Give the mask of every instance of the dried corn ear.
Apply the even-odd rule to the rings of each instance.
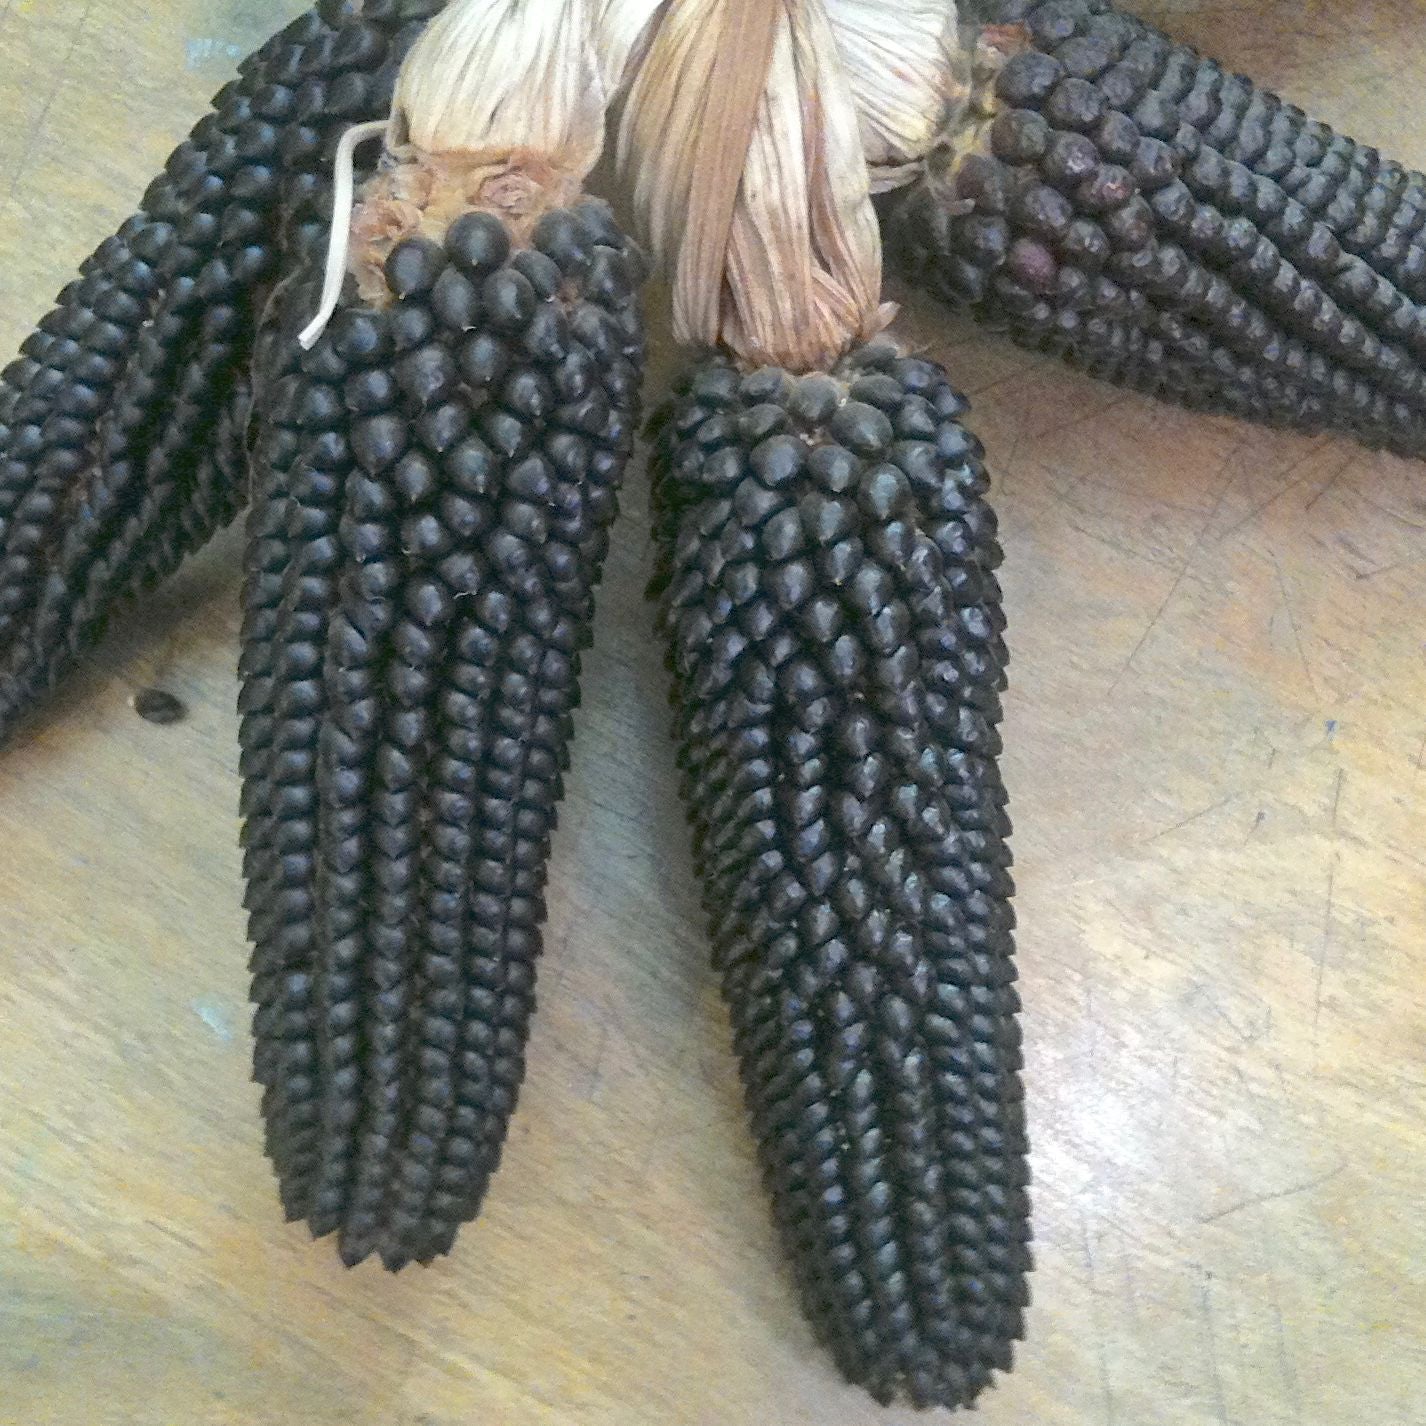
[[[1361,224],[1298,199],[1317,190],[1283,170],[1279,150],[1296,120],[1271,96],[1262,96],[1100,0],[1058,0],[1045,4],[988,0],[976,7],[982,81],[919,182],[892,204],[885,225],[889,249],[909,279],[970,308],[1026,345],[1054,351],[1100,375],[1194,407],[1227,411],[1309,431],[1335,430],[1408,456],[1426,453],[1426,316],[1404,268],[1371,251]],[[1297,133],[1304,154],[1317,152],[1319,130],[1309,125]]]
[[[276,272],[281,246],[325,242],[330,217],[328,173],[336,140],[353,121],[381,116],[389,107],[399,61],[440,0],[401,0],[362,9],[327,2],[296,20],[248,59],[146,193],[141,210],[93,254],[0,379],[0,742],[99,633],[115,604],[163,578],[235,514],[245,495],[230,429],[245,404],[245,377],[259,305]]]
[[[475,1215],[498,1159],[523,1070],[547,858],[598,577],[637,420],[642,338],[636,291],[643,263],[603,205],[581,201],[518,231],[491,211],[467,211],[439,237],[408,236],[391,248],[369,301],[348,290],[325,335],[305,354],[292,337],[318,303],[315,281],[295,282],[259,343],[254,502],[249,516],[241,695],[243,795],[258,1080],[263,1083],[267,1141],[288,1215],[338,1239],[349,1265],[375,1253],[392,1269],[448,1251],[460,1224]]]
[[[1368,286],[1373,272],[1385,281],[1376,290],[1390,310],[1402,309],[1401,293],[1417,304],[1426,298],[1426,177],[1331,129],[1269,91],[1108,5],[999,5],[999,18],[1022,17],[1046,52],[1060,61],[1067,75],[1093,81],[1147,135],[1171,142],[1186,124],[1227,164],[1205,187],[1205,202],[1219,186],[1230,201],[1249,196],[1239,165],[1253,175],[1271,180],[1270,203],[1283,237],[1303,244],[1310,237],[1323,274],[1335,268],[1349,285]],[[1426,335],[1404,312],[1398,319],[1403,338]],[[1339,240],[1342,252],[1335,254],[1322,233],[1313,233],[1314,218]]]
[[[828,373],[794,379],[780,369],[740,370],[720,357],[699,366],[661,415],[655,461],[656,589],[673,672],[680,761],[704,896],[765,1178],[808,1317],[846,1375],[884,1403],[902,1395],[919,1406],[969,1404],[1010,1358],[1021,1332],[1030,1254],[1005,799],[996,763],[1005,653],[996,567],[1000,558],[979,445],[960,423],[965,407],[939,367],[877,344]]]

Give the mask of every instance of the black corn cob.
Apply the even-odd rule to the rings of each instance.
[[[1005,799],[996,764],[1005,657],[996,570],[1000,557],[979,443],[960,424],[965,405],[939,367],[876,345],[829,375],[793,379],[778,369],[741,374],[717,357],[695,371],[660,417],[653,486],[661,624],[669,642],[681,770],[714,945],[764,1173],[807,1314],[844,1373],[884,1404],[901,1395],[920,1406],[968,1404],[1011,1358],[1027,1299],[1029,1225]]]
[[[387,112],[400,59],[440,0],[401,0],[355,7],[327,2],[299,18],[250,56],[145,194],[141,210],[95,251],[0,379],[0,741],[54,684],[80,651],[97,637],[114,605],[160,580],[232,518],[243,501],[242,461],[233,459],[233,423],[243,408],[253,329],[284,240],[324,242],[329,225],[330,165],[336,141],[349,125]]]
[[[1021,48],[989,80],[965,133],[932,156],[927,175],[892,205],[886,224],[888,247],[907,277],[943,297],[967,306],[1026,345],[1057,352],[1094,373],[1170,400],[1310,431],[1335,430],[1405,455],[1426,454],[1426,323],[1419,285],[1366,241],[1364,208],[1351,223],[1343,205],[1304,203],[1318,189],[1282,166],[1280,151],[1292,134],[1304,155],[1317,153],[1322,135],[1286,107],[1098,0],[1056,0],[1048,5],[986,0],[976,17],[984,23],[1020,25]]]
[[[460,1224],[474,1216],[498,1159],[522,1074],[546,866],[598,578],[636,425],[642,352],[636,288],[642,261],[603,205],[588,202],[544,216],[524,247],[492,213],[463,215],[444,240],[405,239],[384,264],[392,303],[367,307],[349,295],[317,347],[302,355],[291,336],[316,309],[317,284],[303,281],[278,301],[278,323],[260,338],[254,495],[249,521],[241,693],[244,836],[255,1007],[255,1078],[263,1084],[267,1142],[289,1218],[306,1218],[315,1236],[335,1232],[348,1265],[375,1253],[392,1269],[448,1251]]]
[[[1118,110],[1132,116],[1143,132],[1169,139],[1186,123],[1220,156],[1268,179],[1337,237],[1344,248],[1385,279],[1382,296],[1399,287],[1416,303],[1426,298],[1426,251],[1421,233],[1426,222],[1426,175],[1406,167],[1308,117],[1303,110],[1136,19],[1104,5],[1007,4],[988,6],[995,19],[1023,18],[1041,46],[1059,60],[1069,74],[1094,80]],[[1368,280],[1355,264],[1348,265],[1355,282]],[[1302,223],[1295,211],[1288,226]]]

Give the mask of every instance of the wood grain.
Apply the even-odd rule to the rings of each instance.
[[[987,1426],[1407,1426],[1424,1418],[1426,1019],[1420,988],[1426,968],[1426,493],[1417,468],[1334,441],[1297,439],[1170,411],[1088,382],[915,303],[904,323],[968,385],[997,476],[1015,657],[1006,764],[1014,803],[1039,1248],[1030,1342],[980,1415]],[[307,1426],[904,1424],[835,1379],[796,1311],[765,1216],[697,911],[666,733],[665,682],[640,589],[650,561],[642,475],[616,539],[554,871],[546,961],[527,1089],[488,1209],[450,1261],[392,1279],[371,1266],[351,1273],[280,1220],[249,1083],[235,773],[236,540],[224,538],[112,638],[0,763],[0,1418],[18,1426],[298,1423]],[[119,220],[234,62],[298,0],[0,0],[0,348],[11,350],[77,261]],[[1158,0],[1141,11],[1397,156],[1426,166],[1426,0],[1313,3]],[[178,693],[191,715],[170,728],[141,722],[129,700],[149,683]]]

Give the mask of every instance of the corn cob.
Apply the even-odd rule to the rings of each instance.
[[[141,210],[95,252],[0,380],[0,741],[59,677],[81,649],[97,637],[115,604],[159,580],[235,515],[244,494],[232,445],[234,415],[245,406],[244,381],[258,305],[271,278],[284,228],[290,241],[325,239],[323,205],[333,144],[349,123],[387,111],[400,58],[439,0],[405,0],[366,7],[362,15],[328,2],[300,18],[251,56],[146,193]]]
[[[1292,196],[1277,155],[1257,170],[1238,160],[1258,152],[1257,132],[1270,105],[1290,129],[1292,115],[1265,95],[1248,116],[1249,99],[1207,102],[1209,66],[1188,77],[1190,53],[1096,0],[1061,0],[1036,6],[1001,0],[977,6],[983,80],[917,184],[892,205],[885,226],[889,247],[909,279],[973,310],[1026,345],[1049,349],[1096,373],[1165,398],[1312,431],[1332,429],[1409,456],[1426,452],[1426,318],[1398,268],[1350,250],[1360,234],[1338,208],[1331,223]],[[1216,83],[1216,92],[1245,93],[1245,82]],[[1303,153],[1315,152],[1316,139],[1301,129]]]
[[[676,330],[688,344],[732,352],[701,362],[659,415],[654,460],[655,595],[669,652],[682,790],[751,1121],[776,1220],[809,1321],[845,1375],[885,1404],[901,1396],[920,1406],[969,1404],[1011,1360],[1027,1300],[1029,1225],[1005,801],[995,762],[1005,655],[996,568],[1000,557],[979,446],[959,423],[965,407],[940,368],[868,339],[894,315],[880,300],[881,253],[865,149],[830,7],[815,2],[792,7],[744,5],[738,26],[714,3],[677,7],[653,39],[645,69],[627,104],[620,146],[658,255],[672,275]],[[704,107],[709,165],[664,161],[659,134]],[[876,142],[893,162],[907,152],[905,126],[888,121]],[[717,89],[719,61],[740,77],[731,103]],[[876,92],[876,63],[858,68],[861,92]],[[689,35],[709,40],[716,55],[699,54]]]
[[[467,211],[440,238],[409,236],[392,247],[369,299],[349,290],[326,335],[304,356],[291,335],[316,305],[316,287],[301,281],[279,302],[278,326],[261,339],[257,480],[249,519],[241,728],[257,1079],[263,1084],[267,1139],[288,1217],[306,1218],[315,1236],[335,1231],[349,1265],[375,1253],[392,1269],[448,1251],[460,1224],[474,1216],[497,1161],[523,1069],[547,852],[565,767],[581,648],[588,643],[593,597],[635,424],[642,343],[635,293],[640,261],[604,206],[588,201],[520,225],[489,211]]]
[[[1271,180],[1337,237],[1343,248],[1383,278],[1382,298],[1398,287],[1415,303],[1426,297],[1426,250],[1421,241],[1426,218],[1426,177],[1306,116],[1301,109],[1135,19],[1104,6],[1000,4],[994,12],[996,19],[1025,19],[1040,43],[1073,73],[1097,81],[1120,111],[1131,115],[1145,132],[1170,137],[1185,123],[1225,159]],[[1369,280],[1356,263],[1345,264],[1357,282]]]
[[[721,358],[700,366],[661,415],[653,485],[661,623],[671,650],[680,761],[707,910],[765,1178],[808,1315],[843,1371],[884,1403],[902,1394],[919,1406],[968,1404],[1010,1357],[1021,1331],[1030,1258],[1005,799],[995,763],[1005,654],[996,567],[1000,558],[979,445],[960,423],[965,406],[939,367],[877,344],[828,374],[795,379],[771,367],[745,374]]]

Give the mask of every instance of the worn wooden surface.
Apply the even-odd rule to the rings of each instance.
[[[1426,906],[1426,484],[1406,462],[1167,411],[1060,371],[919,307],[906,327],[948,358],[972,393],[999,484],[1015,662],[1006,763],[1014,800],[1039,1256],[1030,1336],[1017,1371],[982,1408],[986,1426],[1407,1425],[1426,1419],[1426,1223],[1420,1188],[1426,1169]],[[39,1426],[285,1423],[390,1426],[908,1422],[837,1383],[795,1311],[763,1209],[696,911],[665,729],[664,680],[639,591],[649,563],[642,476],[617,539],[554,872],[548,950],[527,1088],[489,1208],[449,1262],[392,1279],[370,1266],[350,1274],[279,1218],[248,1081],[243,926],[239,915],[234,717],[236,541],[225,539],[116,634],[0,766],[0,1422]],[[293,0],[0,0],[0,348],[11,350],[77,260],[118,221],[234,60],[297,6]],[[1426,3],[1157,2],[1161,21],[1369,140],[1426,166]],[[191,717],[168,729],[138,721],[129,698],[150,682],[180,694]]]

